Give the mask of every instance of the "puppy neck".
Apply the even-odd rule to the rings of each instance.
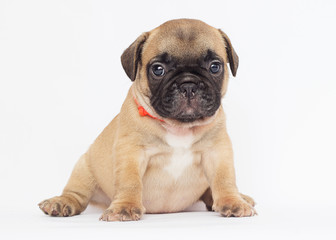
[[[167,119],[162,123],[162,125],[167,132],[178,136],[183,136],[191,134],[196,134],[202,132],[202,130],[206,129],[211,126],[214,122],[219,111],[218,109],[217,112],[212,116],[202,120],[198,120],[190,123],[181,123],[175,120]]]
[[[135,103],[137,106],[139,115],[143,117],[146,116],[151,117],[153,119],[160,121],[160,122],[164,122],[164,120],[160,118],[155,116],[147,111],[144,106],[148,105],[143,100],[141,97],[138,102],[136,94],[132,85],[132,91],[133,99]],[[141,102],[143,102],[146,104],[141,104]]]

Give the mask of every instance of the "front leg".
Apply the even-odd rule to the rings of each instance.
[[[145,167],[141,161],[141,151],[136,149],[129,149],[129,151],[121,151],[126,147],[122,146],[115,148],[118,149],[115,156],[114,173],[114,196],[110,198],[113,199],[111,204],[104,212],[100,219],[104,221],[130,221],[139,220],[145,211],[142,202],[142,176],[144,172]]]
[[[233,155],[231,142],[226,132],[224,132],[220,138],[220,140],[213,146],[209,152],[205,153],[202,158],[202,162],[204,170],[209,182],[212,192],[213,202],[212,209],[217,212],[226,217],[241,217],[252,216],[256,214],[256,212],[251,202],[245,200],[239,192],[236,185],[234,165],[233,162]]]

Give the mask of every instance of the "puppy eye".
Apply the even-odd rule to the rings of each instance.
[[[221,67],[221,64],[218,62],[213,62],[210,66],[210,72],[213,74],[215,74],[219,72]]]
[[[154,66],[153,64],[152,70],[153,74],[158,77],[160,77],[164,75],[165,73],[164,67],[163,66],[159,64],[155,64]]]

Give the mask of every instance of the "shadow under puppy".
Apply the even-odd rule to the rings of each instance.
[[[167,22],[149,32],[142,33],[122,54],[121,59],[124,70],[133,83],[119,113],[98,137],[85,154],[79,159],[61,196],[42,201],[39,205],[42,211],[51,216],[69,216],[80,214],[90,202],[106,207],[100,219],[106,221],[116,221],[139,220],[144,213],[165,213],[181,211],[201,199],[205,202],[208,210],[213,210],[226,217],[233,216],[237,217],[252,216],[256,213],[253,198],[239,193],[236,186],[232,147],[226,128],[226,118],[220,101],[226,92],[229,78],[228,63],[234,77],[238,67],[238,57],[228,37],[225,33],[198,20],[180,19]]]

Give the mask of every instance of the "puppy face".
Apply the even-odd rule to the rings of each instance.
[[[151,59],[146,67],[147,71],[147,77],[149,88],[151,92],[150,100],[151,104],[155,110],[160,116],[177,120],[183,122],[190,122],[214,115],[220,105],[222,84],[224,79],[224,72],[223,59],[210,49],[196,58],[188,55],[181,57],[174,56],[167,51]]]
[[[170,21],[151,31],[140,36],[124,53],[122,57],[122,61],[125,71],[132,80],[136,80],[140,90],[148,99],[152,107],[157,114],[164,118],[175,120],[182,123],[188,123],[196,121],[201,121],[214,115],[218,109],[221,103],[221,98],[226,92],[228,76],[228,72],[227,63],[230,63],[231,71],[235,76],[238,65],[238,58],[231,45],[230,41],[224,33],[198,20],[193,20],[183,19]]]

